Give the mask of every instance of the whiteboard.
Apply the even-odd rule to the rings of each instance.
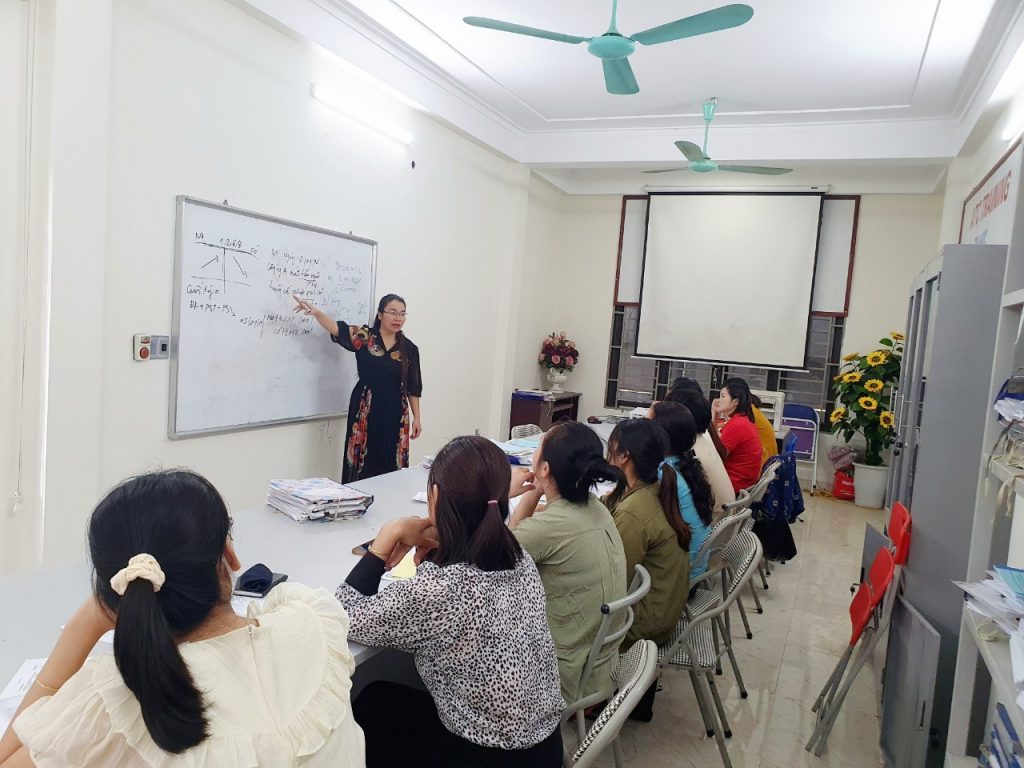
[[[347,411],[349,397],[357,378],[355,357],[336,346],[312,317],[293,313],[292,292],[311,300],[330,316],[356,325],[368,321],[373,306],[377,243],[365,239],[179,195],[177,206],[169,423],[169,437],[176,438],[290,422],[340,416]]]

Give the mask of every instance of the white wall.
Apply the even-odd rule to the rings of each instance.
[[[844,330],[843,353],[870,351],[878,346],[878,340],[892,331],[903,331],[906,323],[908,293],[912,280],[925,264],[937,254],[936,239],[942,212],[942,195],[863,195],[861,199],[849,310]]]
[[[478,146],[432,120],[390,101],[292,38],[220,0],[109,0],[88,24],[60,5],[57,29],[47,40],[67,45],[53,60],[54,82],[36,96],[54,101],[53,179],[40,168],[32,183],[48,183],[54,200],[49,369],[46,473],[46,512],[32,510],[33,521],[44,520],[44,559],[53,562],[82,557],[86,516],[106,488],[133,473],[160,466],[187,465],[208,475],[236,511],[261,502],[269,477],[340,474],[343,424],[338,421],[287,426],[178,441],[166,439],[168,368],[165,362],[134,363],[129,349],[133,332],[170,332],[175,195],[185,193],[379,240],[378,291],[403,293],[409,301],[408,333],[421,347],[424,370],[424,437],[412,446],[414,461],[460,433],[498,433],[516,370],[509,352],[522,316],[548,329],[549,300],[535,313],[533,299],[510,291],[521,283],[524,259],[541,264],[558,254],[546,247],[561,194],[530,179],[529,171]],[[407,149],[309,99],[309,82],[325,82],[414,131],[415,143]],[[85,136],[67,129],[70,109],[85,109]],[[530,201],[534,203],[536,249],[524,254]],[[0,516],[0,539],[9,541],[15,522]],[[5,199],[0,211],[9,217],[16,208]]]

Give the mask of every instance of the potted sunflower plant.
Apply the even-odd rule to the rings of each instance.
[[[888,469],[883,460],[884,451],[895,441],[895,415],[891,410],[892,390],[899,381],[904,344],[904,334],[894,332],[879,341],[879,348],[865,355],[854,353],[845,356],[839,374],[834,378],[837,404],[830,416],[831,432],[840,435],[848,444],[858,432],[865,440],[864,462],[854,464],[855,503],[859,506],[877,508],[883,506]]]

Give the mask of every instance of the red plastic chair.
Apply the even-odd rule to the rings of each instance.
[[[824,749],[829,735],[842,704],[857,675],[868,658],[881,632],[884,610],[879,608],[894,582],[895,563],[892,552],[883,546],[877,553],[864,582],[860,584],[850,604],[851,638],[848,647],[834,669],[812,708],[818,716],[814,732],[804,748],[809,751],[814,749],[816,755],[820,755]],[[852,657],[853,663],[846,672]]]
[[[892,508],[887,533],[893,545],[894,563],[901,568],[906,564],[910,545],[912,519],[909,511],[902,503],[898,502]]]

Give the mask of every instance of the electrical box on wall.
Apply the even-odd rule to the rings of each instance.
[[[135,334],[133,338],[133,356],[135,361],[145,361],[151,359],[165,359],[169,357],[169,336],[163,335]]]

